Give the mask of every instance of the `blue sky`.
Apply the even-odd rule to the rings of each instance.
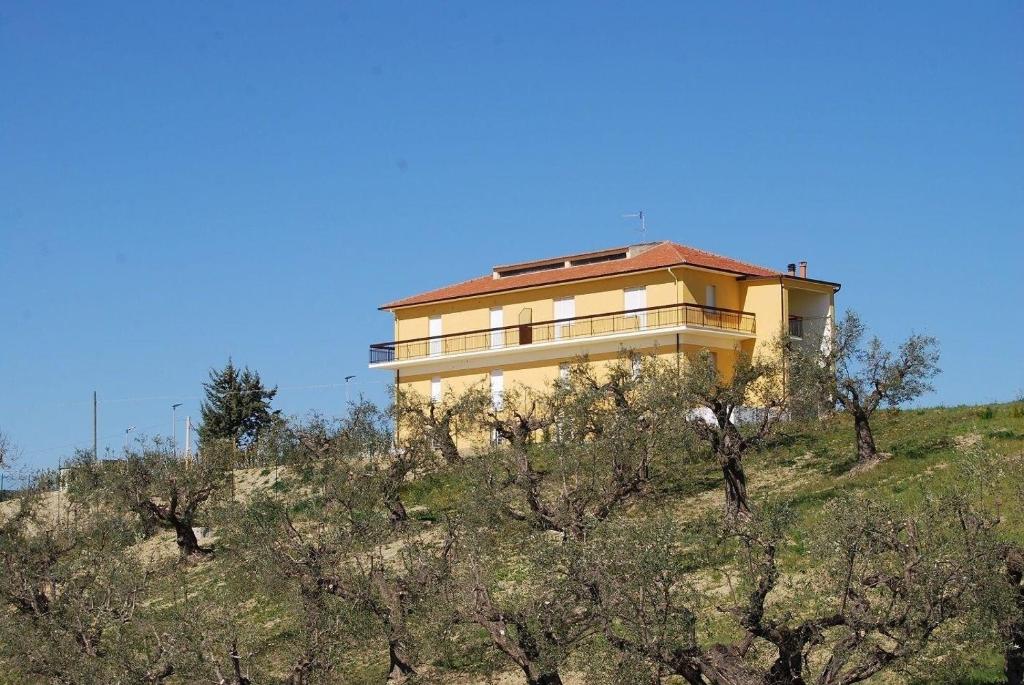
[[[887,342],[918,330],[941,338],[944,372],[925,404],[1008,400],[1024,390],[1021,265],[1024,258],[1024,6],[1019,3],[610,3],[224,3],[7,3],[0,8],[0,421],[31,466],[46,466],[91,440],[91,392],[99,391],[101,447],[119,448],[128,424],[149,435],[169,433],[171,402],[195,418],[205,371],[232,356],[282,387],[277,405],[287,413],[338,412],[345,403],[344,375],[357,374],[351,389],[379,400],[389,377],[366,369],[367,343],[389,338],[389,316],[375,309],[383,301],[486,272],[492,264],[628,243],[640,238],[623,213],[646,210],[650,239],[671,239],[778,268],[807,258],[811,276],[843,282],[838,305],[855,308]]]

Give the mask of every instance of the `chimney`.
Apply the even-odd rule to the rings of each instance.
[[[796,274],[796,264],[794,263],[789,263],[787,266],[787,271],[788,275],[793,276],[797,275]]]
[[[801,278],[807,278],[807,261],[799,261],[800,275]]]

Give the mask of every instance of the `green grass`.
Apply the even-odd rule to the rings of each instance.
[[[965,446],[985,449],[998,455],[1013,456],[1024,454],[1024,401],[1005,404],[878,412],[872,422],[878,448],[891,456],[868,471],[850,471],[857,463],[851,422],[842,416],[810,424],[789,424],[774,443],[746,459],[745,466],[754,502],[780,498],[793,508],[802,525],[796,527],[793,543],[780,559],[785,572],[812,568],[814,561],[808,532],[828,501],[844,493],[865,493],[903,505],[915,504],[927,489],[940,489],[953,483],[957,463],[965,459]],[[721,488],[721,473],[714,464],[680,458],[678,467],[663,475],[654,497],[633,511],[632,516],[668,510],[689,516],[699,504],[712,512]],[[410,482],[403,489],[403,499],[413,518],[423,521],[440,521],[463,500],[473,495],[466,479],[453,474],[433,474]],[[467,673],[511,669],[488,648],[481,634],[466,636],[448,653],[434,655],[436,665]],[[283,602],[270,599],[251,611],[251,620],[261,626],[283,618],[266,635],[267,658],[287,643],[292,626]],[[1002,682],[1001,661],[995,650],[978,656],[972,671],[950,674],[948,682],[973,685]],[[1024,511],[1006,511],[1003,524],[1007,535],[1024,541]],[[205,587],[215,586],[220,561],[216,558],[196,573],[196,583]],[[374,654],[365,654],[366,674],[355,676],[357,682],[380,680],[382,666]],[[298,500],[292,507],[295,514],[313,516],[320,509],[317,497]],[[868,682],[917,684],[912,677],[891,674]],[[513,563],[501,579],[514,584],[521,572]],[[995,499],[1009,495],[1011,483],[988,494]],[[287,480],[269,486],[279,493],[288,489]]]

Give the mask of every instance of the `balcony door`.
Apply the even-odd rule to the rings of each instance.
[[[491,349],[504,347],[505,342],[505,335],[503,317],[503,310],[500,306],[490,309],[490,345]]]
[[[575,303],[573,297],[554,299],[554,318],[556,322],[554,325],[554,338],[559,339],[569,337],[571,329],[571,321],[561,321],[564,319],[571,319],[575,317]]]
[[[442,321],[441,316],[431,316],[428,321],[428,336],[430,337],[429,346],[429,356],[439,356],[442,352],[442,345],[443,341],[439,338],[442,334]]]
[[[646,291],[645,287],[624,289],[624,309],[628,312],[631,310],[639,310],[646,309],[647,305]],[[635,318],[637,329],[645,329],[647,325],[647,311],[628,313],[625,315],[631,323]]]

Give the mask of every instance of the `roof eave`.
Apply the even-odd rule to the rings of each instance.
[[[824,280],[805,277],[791,276],[787,274],[775,274],[777,275],[765,276],[746,275],[739,278],[739,280],[750,281],[756,281],[758,280],[769,281],[777,279],[781,277],[784,280],[796,283],[804,282],[828,286],[832,287],[835,291],[839,291],[843,287],[841,283]]]
[[[485,297],[521,289],[526,290],[561,285],[568,283],[618,277],[624,275],[648,272],[652,272],[681,267],[724,273],[736,276],[738,280],[753,279],[773,279],[785,274],[756,275],[736,270],[694,264],[684,260],[676,263],[657,267],[645,267],[609,274],[569,279],[548,283],[518,287],[513,286],[481,293],[449,297],[443,297],[404,304],[399,300],[386,303],[378,307],[378,311],[388,311],[443,302]]]

